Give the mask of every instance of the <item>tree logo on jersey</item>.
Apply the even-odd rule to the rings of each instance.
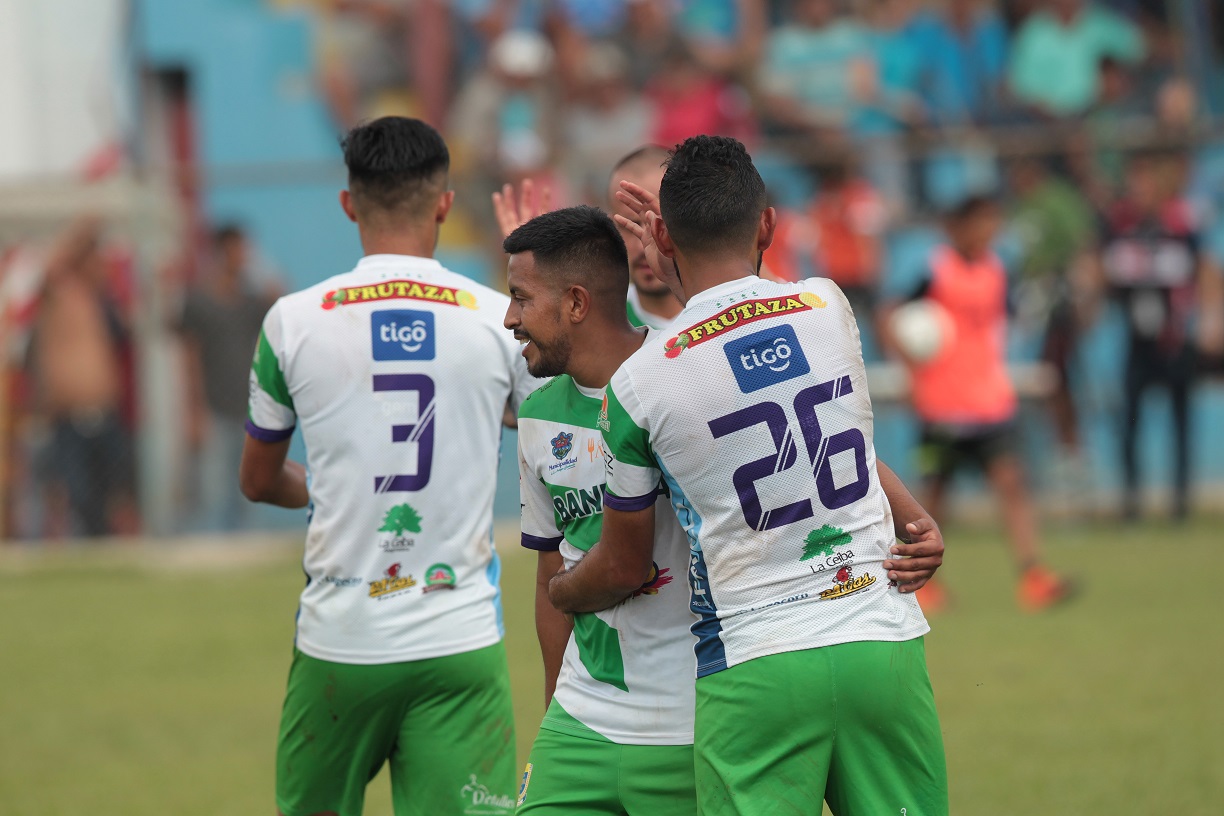
[[[813,574],[819,575],[830,570],[836,570],[839,575],[843,569],[848,570],[853,566],[855,555],[853,551],[845,548],[852,543],[852,535],[839,528],[826,524],[817,529],[810,531],[804,541],[800,562],[808,562],[809,568]]]
[[[804,550],[800,560],[805,561],[821,556],[832,556],[836,547],[847,545],[851,543],[852,537],[841,529],[828,525],[824,525],[818,529],[813,530],[808,534],[804,542]]]
[[[552,455],[558,460],[562,460],[569,454],[572,449],[573,434],[562,431],[550,441],[551,445]]]
[[[321,307],[325,310],[331,310],[339,306],[395,299],[408,299],[460,306],[470,309],[475,309],[479,306],[474,295],[466,290],[429,284],[408,280],[393,280],[371,285],[348,287],[328,291],[323,297]]]
[[[673,582],[673,576],[669,575],[669,568],[664,568],[660,569],[656,562],[652,562],[652,567],[647,580],[638,590],[634,591],[632,597],[638,597],[642,595],[657,595],[660,589]]]
[[[677,358],[687,348],[698,345],[712,338],[724,335],[743,325],[780,315],[826,307],[827,303],[817,295],[809,292],[802,292],[796,295],[782,298],[748,300],[723,310],[705,321],[687,328],[666,342],[664,349],[665,358]]]
[[[410,550],[415,545],[415,539],[406,533],[417,533],[421,531],[422,519],[418,512],[408,504],[404,503],[391,508],[386,512],[383,523],[377,532],[389,534],[381,537],[379,545],[384,552],[394,552]]]
[[[408,504],[404,503],[393,507],[388,510],[384,518],[383,525],[379,528],[379,532],[389,532],[396,536],[401,536],[406,532],[420,532],[422,519],[418,512]]]
[[[436,563],[427,568],[425,575],[425,586],[422,592],[427,593],[439,590],[448,589],[454,589],[456,582],[456,576],[452,567],[444,563]]]
[[[383,578],[369,583],[369,597],[381,600],[383,597],[402,592],[416,585],[415,579],[410,575],[400,575],[401,564],[397,562],[392,564],[385,570]]]
[[[823,600],[840,598],[867,588],[876,583],[876,579],[873,575],[866,573],[854,578],[853,571],[853,565],[847,564],[838,568],[835,574],[833,587],[819,593],[819,599]]]

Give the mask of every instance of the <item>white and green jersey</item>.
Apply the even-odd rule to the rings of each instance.
[[[642,745],[687,745],[693,743],[695,654],[693,637],[689,630],[696,620],[690,611],[683,578],[688,567],[688,542],[665,498],[660,495],[655,524],[654,566],[650,581],[632,597],[613,608],[596,613],[574,615],[574,629],[565,652],[553,700],[574,719],[615,743]],[[559,550],[567,567],[573,567],[600,538],[605,487],[605,444],[599,426],[604,396],[603,389],[584,389],[564,374],[539,389],[524,402],[519,413],[519,456],[523,546],[536,550]],[[546,716],[542,727],[563,732],[574,727],[566,719]]]
[[[702,619],[695,627],[699,677],[765,655],[855,641],[913,639],[929,630],[915,598],[892,589],[881,565],[894,541],[892,516],[876,472],[872,412],[855,318],[842,292],[826,278],[781,285],[750,277],[703,291],[688,304],[669,332],[652,338],[617,371],[608,388],[606,439],[614,456],[609,465],[607,507],[630,511],[649,505],[661,474],[693,549],[689,573],[692,608]]]
[[[514,408],[541,382],[529,376],[518,344],[502,325],[509,298],[424,258],[394,255],[364,257],[354,270],[280,299],[267,314],[252,367],[248,434],[266,442],[288,438],[299,424],[307,451],[311,506],[303,566],[309,581],[301,595],[296,644],[307,655],[334,662],[369,664],[408,661],[460,653],[495,644],[502,637],[498,562],[490,533],[502,422],[507,404]]]
[[[673,320],[656,315],[644,309],[641,303],[639,294],[635,287],[630,285],[628,291],[626,307],[627,315],[632,325],[639,327],[645,327],[652,331],[662,330],[672,324]]]

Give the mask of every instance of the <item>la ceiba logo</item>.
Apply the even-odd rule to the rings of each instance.
[[[832,555],[836,547],[851,544],[852,536],[839,528],[824,524],[821,528],[811,531],[807,536],[804,543],[804,550],[800,560],[803,561],[822,556]]]
[[[378,532],[389,532],[396,536],[400,536],[407,532],[420,532],[422,519],[418,512],[408,504],[404,503],[393,507],[387,511],[382,525]]]

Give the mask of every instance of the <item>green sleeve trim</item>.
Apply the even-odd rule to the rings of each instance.
[[[293,411],[293,403],[278,360],[263,330],[260,331],[257,348],[252,364],[252,368],[260,388],[279,404]]]
[[[608,427],[603,431],[604,438],[616,459],[631,465],[648,468],[657,468],[648,432],[639,426],[622,406],[613,389],[610,385],[607,390],[607,415]]]

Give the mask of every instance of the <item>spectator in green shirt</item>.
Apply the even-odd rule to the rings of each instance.
[[[1045,8],[1029,17],[1019,29],[1013,46],[1008,78],[1010,89],[1017,100],[1044,115],[1059,118],[1081,114],[1093,104],[1099,93],[1099,68],[1102,58],[1111,57],[1125,63],[1136,63],[1145,56],[1145,45],[1141,31],[1130,21],[1087,0],[1048,0]]]

